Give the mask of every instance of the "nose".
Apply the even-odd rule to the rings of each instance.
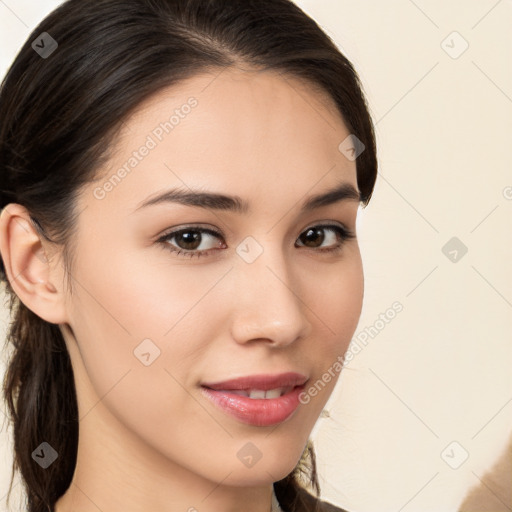
[[[311,311],[307,303],[307,298],[301,296],[301,286],[300,269],[292,268],[290,264],[279,250],[271,250],[267,248],[254,262],[248,263],[242,260],[238,261],[232,273],[232,292],[235,304],[231,329],[231,335],[236,342],[242,344],[257,341],[264,341],[275,347],[283,347],[289,345],[299,338],[308,336],[313,326],[308,319],[307,313]]]

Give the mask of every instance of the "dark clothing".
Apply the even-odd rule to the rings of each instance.
[[[292,510],[295,512],[349,512],[344,509],[338,507],[328,502],[315,497],[302,487],[296,487],[294,495],[293,504],[288,502],[285,496],[281,495],[281,500],[280,498],[278,489],[276,489],[276,496],[283,511],[284,512],[291,512]]]
[[[316,498],[308,492],[306,490],[302,490],[302,494],[301,498],[305,505],[304,512],[347,512],[347,511],[332,504],[326,501]]]

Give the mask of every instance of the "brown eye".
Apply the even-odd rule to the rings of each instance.
[[[164,246],[163,247],[177,255],[191,258],[195,256],[198,257],[209,255],[214,250],[226,248],[225,244],[220,242],[214,245],[214,248],[199,249],[208,238],[212,238],[223,239],[222,235],[216,231],[196,226],[194,226],[168,232],[156,241]],[[311,227],[304,231],[298,239],[305,248],[312,249],[318,249],[319,252],[327,252],[339,250],[343,247],[344,241],[356,237],[353,233],[343,227],[336,225],[320,225]],[[329,242],[326,247],[322,247],[325,241]],[[326,232],[331,233],[331,235],[326,235]]]
[[[162,243],[170,251],[186,257],[191,257],[195,256],[199,257],[209,253],[212,249],[198,249],[203,243],[205,238],[223,238],[220,234],[215,231],[209,229],[196,227],[191,227],[169,232],[160,238],[157,242]],[[174,239],[174,243],[170,242]]]
[[[177,245],[187,250],[196,250],[202,240],[202,235],[197,230],[193,231],[189,230],[187,231],[183,231],[175,235],[174,235]]]
[[[314,228],[309,228],[300,238],[307,247],[317,247],[316,243],[322,244],[325,237],[323,232],[323,228],[316,227]]]
[[[306,247],[315,249],[316,248],[320,249],[320,251],[327,251],[339,249],[343,244],[343,242],[349,239],[355,238],[355,235],[346,229],[337,225],[320,225],[308,228],[299,238],[299,239]],[[332,242],[325,248],[321,247],[325,240]],[[334,236],[326,236],[325,233],[327,231],[334,233]]]

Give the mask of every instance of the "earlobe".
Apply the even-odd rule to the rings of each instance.
[[[0,250],[7,277],[15,293],[23,303],[37,315],[48,322],[57,324],[65,322],[64,296],[63,291],[56,288],[52,282],[55,277],[50,266],[41,237],[30,219],[30,215],[26,208],[18,204],[12,203],[3,208],[0,218]]]

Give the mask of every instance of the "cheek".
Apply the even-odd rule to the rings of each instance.
[[[324,271],[329,275],[318,276],[318,285],[314,298],[309,301],[308,305],[312,310],[317,319],[318,328],[325,334],[325,345],[330,355],[337,354],[346,349],[353,335],[358,324],[362,308],[364,288],[364,278],[361,258],[358,251],[354,251],[353,257],[348,258],[335,268]]]
[[[89,325],[97,331],[103,330],[111,335],[114,331],[117,338],[130,339],[130,343],[134,345],[146,338],[165,343],[173,334],[183,320],[187,321],[196,313],[197,305],[223,274],[223,270],[213,271],[203,267],[186,264],[181,265],[171,261],[164,249],[150,248],[143,250],[139,249],[110,253],[110,264],[106,265],[95,255],[84,256],[77,272],[80,282],[86,283],[85,290],[79,289],[79,300],[74,311],[80,316],[88,315]],[[154,258],[153,251],[159,256]]]
[[[190,280],[190,276],[178,269],[174,271],[150,264],[130,253],[116,254],[109,266],[98,259],[98,255],[84,254],[82,259],[73,276],[78,283],[71,302],[70,321],[80,349],[80,355],[86,372],[93,385],[98,396],[102,396],[128,372],[144,372],[139,375],[141,388],[156,390],[162,389],[162,383],[157,383],[156,379],[170,381],[171,377],[163,371],[163,367],[173,367],[164,361],[164,357],[171,361],[187,361],[195,348],[192,343],[183,343],[185,325],[190,328],[190,323],[199,308],[193,309],[195,305],[207,291],[216,276],[212,276],[206,282]],[[159,374],[152,370],[156,367],[161,367]],[[150,367],[145,364],[150,361]]]
[[[77,287],[73,304],[72,326],[81,352],[75,354],[76,379],[81,381],[80,414],[92,422],[95,415],[112,415],[118,422],[158,450],[170,455],[176,444],[184,446],[189,435],[205,450],[209,447],[201,433],[208,420],[203,409],[184,390],[195,356],[201,353],[202,346],[197,342],[208,338],[196,332],[192,335],[192,326],[197,324],[197,315],[201,308],[195,306],[215,280],[215,275],[205,282],[191,280],[189,273],[153,267],[142,262],[137,263],[133,255],[116,258],[116,264],[107,268],[92,257],[84,258],[84,264],[76,272],[77,282],[87,283],[86,287]]]
[[[311,333],[311,338],[304,341],[303,355],[306,360],[314,369],[312,376],[301,398],[308,421],[315,421],[327,402],[341,374],[343,357],[349,345],[359,321],[363,302],[364,280],[362,262],[357,251],[334,268],[326,269],[324,274],[317,274],[317,285],[310,294],[307,305],[312,311],[311,318],[315,319],[315,333]]]

